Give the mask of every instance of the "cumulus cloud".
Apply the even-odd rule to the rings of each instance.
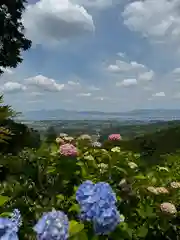
[[[133,31],[140,32],[142,36],[146,37],[152,41],[163,43],[171,43],[180,45],[179,38],[180,40],[180,11],[179,13],[180,5],[180,0],[170,0],[172,1],[166,0],[136,0],[126,5],[124,11],[122,15],[124,19],[124,23],[129,29]]]
[[[80,83],[78,82],[72,81],[68,81],[68,84],[72,86],[77,86],[78,85],[79,87]]]
[[[128,62],[120,60],[116,60],[116,63],[114,64],[110,64],[107,69],[109,72],[114,73],[121,73],[129,71],[138,71],[136,70],[140,71],[145,69],[145,66],[142,64],[138,63],[134,61]]]
[[[173,74],[177,74],[180,75],[180,68],[175,68],[172,72]]]
[[[87,8],[91,8],[95,9],[94,8],[99,10],[103,10],[112,6],[118,2],[117,0],[71,0],[72,3],[77,3]]]
[[[111,64],[108,65],[106,69],[110,74],[114,76],[116,75],[115,79],[119,78],[118,82],[117,82],[116,86],[128,86],[135,85],[138,83],[145,83],[150,81],[154,78],[155,74],[153,70],[149,69],[148,67],[143,64],[139,63],[135,61],[130,61],[122,59],[120,60],[116,60],[115,63]],[[125,55],[124,53],[123,56]]]
[[[85,8],[79,5],[73,3],[69,0],[41,0],[33,4],[27,6],[26,10],[23,15],[23,22],[26,29],[26,35],[36,44],[42,44],[55,45],[61,42],[70,38],[82,35],[94,31],[94,25],[92,17],[86,10]]]
[[[3,71],[4,74],[10,74],[10,75],[14,73],[12,69],[8,68],[0,67],[1,71]]]
[[[52,92],[54,92],[52,91],[58,92],[64,89],[65,88],[65,84],[60,84],[56,83],[56,81],[55,80],[41,75],[37,75],[37,76],[29,78],[24,80],[25,84],[30,85],[28,86],[32,86],[41,90]]]
[[[154,76],[154,72],[152,70],[139,74],[138,79],[141,81],[151,81],[152,80]]]
[[[152,95],[154,97],[165,97],[165,93],[163,92],[158,92]]]
[[[135,79],[124,79],[124,80],[120,82],[116,82],[116,86],[119,87],[121,86],[128,87],[137,85],[137,80]]]
[[[95,86],[90,86],[87,88],[91,91],[100,91],[100,88]]]
[[[26,86],[23,85],[17,82],[5,82],[7,83],[3,84],[4,85],[0,88],[2,92],[7,93],[16,93],[21,91],[25,91],[27,89]]]
[[[93,94],[89,93],[79,93],[75,96],[82,97],[89,97]]]

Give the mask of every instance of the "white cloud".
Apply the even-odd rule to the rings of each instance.
[[[176,68],[171,72],[174,74],[178,74],[179,76],[180,72],[180,68]]]
[[[99,91],[101,89],[95,86],[89,86],[89,88],[88,89],[92,91]]]
[[[126,57],[126,54],[122,52],[118,52],[117,55],[122,58]]]
[[[124,80],[120,82],[116,82],[116,86],[119,87],[121,86],[128,87],[137,85],[137,80],[135,79],[124,79]]]
[[[99,10],[102,10],[108,8],[112,6],[116,3],[117,3],[117,0],[71,0],[72,3],[77,3],[87,8],[95,8]]]
[[[154,72],[152,70],[139,74],[138,79],[141,81],[151,81],[152,80],[154,76]]]
[[[180,1],[178,0],[140,0],[136,1],[126,4],[123,14],[124,19],[124,23],[130,30],[139,32],[145,37],[153,41],[161,43],[171,43],[180,45],[179,38],[180,40],[180,11],[179,13],[180,5]]]
[[[29,78],[24,80],[25,84],[38,88],[38,89],[51,92],[52,91],[57,91],[57,92],[62,90],[66,87],[65,86],[64,84],[60,84],[56,83],[56,81],[55,80],[41,75],[37,75],[37,76]]]
[[[23,85],[17,82],[6,82],[0,89],[5,93],[15,93],[20,91],[24,91],[26,90],[26,86]]]
[[[80,83],[79,82],[69,81],[68,80],[68,85],[77,86],[78,85],[79,87]]]
[[[75,96],[82,97],[89,97],[93,94],[89,93],[79,93]]]
[[[107,68],[108,71],[112,73],[121,73],[131,71],[141,71],[147,68],[142,64],[140,64],[134,61],[128,62],[120,60],[116,60],[116,63],[114,64],[109,65]]]
[[[158,92],[152,95],[154,97],[165,97],[165,93],[163,92]]]
[[[94,25],[92,17],[82,6],[76,4],[76,5],[72,3],[68,0],[41,0],[33,4],[27,6],[26,10],[23,15],[23,22],[26,29],[26,34],[28,38],[29,38],[36,44],[56,45],[57,44],[72,37],[83,35],[86,33],[94,31]]]
[[[6,74],[12,75],[14,73],[12,69],[8,68],[0,67],[1,71],[3,71],[5,75]]]

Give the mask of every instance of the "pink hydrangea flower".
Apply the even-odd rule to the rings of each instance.
[[[122,138],[120,134],[111,134],[110,136],[109,134],[108,140],[113,141],[118,141],[122,139]]]
[[[70,156],[74,157],[78,155],[78,151],[76,147],[74,145],[67,143],[60,146],[60,154],[62,154],[64,156]]]

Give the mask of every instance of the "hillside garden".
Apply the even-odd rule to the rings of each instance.
[[[149,158],[140,153],[122,149],[123,141],[119,133],[110,135],[105,143],[101,143],[87,135],[82,135],[77,138],[65,134],[61,134],[51,142],[47,141],[41,142],[41,146],[36,148],[24,147],[16,154],[2,153],[0,157],[1,172],[0,197],[1,215],[0,234],[6,239],[90,239],[152,239],[179,239],[180,234],[179,223],[180,176],[179,157],[178,153],[164,155],[161,162],[154,164],[148,164]]]

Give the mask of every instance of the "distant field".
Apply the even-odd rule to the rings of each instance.
[[[87,120],[83,121],[82,120],[74,121],[73,120],[61,121],[55,120],[51,121],[47,120],[49,121],[25,121],[24,123],[28,125],[28,126],[38,130],[44,135],[46,131],[47,131],[49,127],[53,127],[55,131],[56,131],[58,135],[60,132],[67,132],[68,134],[75,135],[81,133],[95,134],[98,133],[102,135],[105,135],[113,132],[114,133],[118,132],[119,133],[125,138],[130,138],[148,133],[150,133],[173,126],[173,127],[180,126],[180,120],[170,121],[154,121],[147,123],[148,122],[138,121],[126,121],[122,122],[116,121],[97,121],[93,120],[91,121]]]

